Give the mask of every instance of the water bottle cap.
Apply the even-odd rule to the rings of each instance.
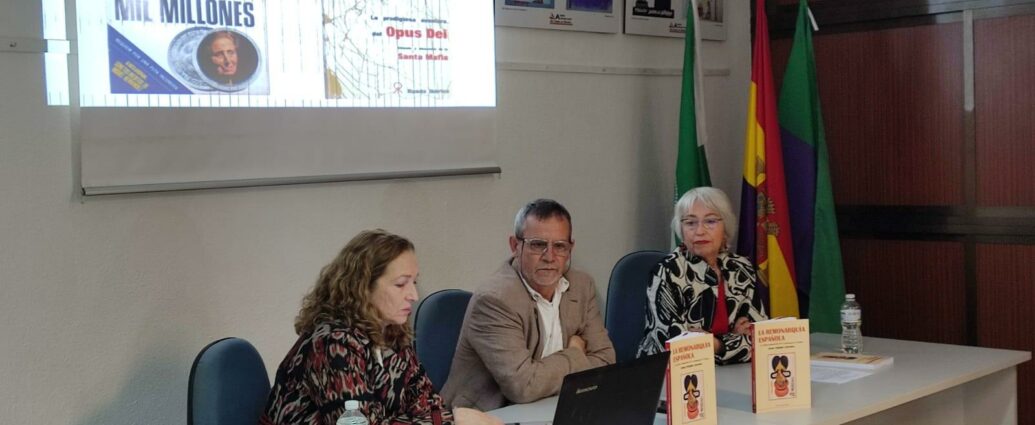
[[[345,402],[345,406],[346,410],[358,410],[359,408],[359,402],[356,400],[349,400]]]
[[[853,300],[855,299],[855,295],[851,293],[845,294],[846,300]]]

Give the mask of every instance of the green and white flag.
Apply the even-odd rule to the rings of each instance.
[[[705,150],[706,133],[704,126],[704,106],[702,86],[702,75],[697,58],[700,45],[700,37],[697,31],[699,24],[696,12],[696,0],[692,0],[688,11],[680,108],[677,162],[676,166],[675,195],[676,200],[687,191],[695,187],[711,185]]]

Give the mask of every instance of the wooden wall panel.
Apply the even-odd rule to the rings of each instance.
[[[831,167],[836,202],[840,205],[958,205],[963,204],[962,48],[962,25],[957,23],[818,35],[814,39],[818,79],[830,153]],[[772,42],[774,77],[781,79],[791,40],[779,39]]]
[[[1035,350],[1035,324],[1032,313],[1035,306],[1035,245],[1005,245],[977,244],[976,249],[976,267],[978,284],[977,299],[977,326],[980,346],[1030,351]],[[1035,370],[1035,366],[1030,361],[1018,367],[1018,416],[1022,424],[1035,423]]]
[[[974,26],[974,116],[963,105],[964,69],[963,22],[943,23],[952,19],[926,11],[930,16],[879,22],[861,19],[850,25],[829,25],[815,36],[817,68],[827,132],[836,203],[839,207],[846,289],[857,294],[864,308],[863,335],[1035,351],[1035,241],[1031,240],[1035,199],[1035,106],[1035,6],[997,9],[998,3],[976,7]],[[1018,418],[1021,425],[1035,425],[1035,364],[1029,362],[1018,367]],[[772,39],[773,73],[779,86],[792,39]],[[973,117],[973,132],[968,135],[964,120]],[[841,3],[830,3],[828,8],[841,8]]]
[[[1029,15],[974,21],[976,134],[977,154],[978,203],[982,206],[1035,206],[1035,168],[1032,164],[1035,156],[1035,63],[1035,15]]]
[[[965,344],[965,306],[964,249],[962,243],[937,241],[913,241],[858,239],[845,239],[841,240],[847,292],[855,293],[863,308],[863,334],[870,336],[954,344]]]

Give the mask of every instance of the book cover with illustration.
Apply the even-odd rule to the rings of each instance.
[[[667,341],[666,346],[670,353],[669,368],[666,377],[666,393],[668,425],[692,424],[697,425],[713,425],[717,423],[717,409],[714,352],[714,336],[709,333],[686,332]]]
[[[359,0],[324,0],[322,13],[324,38],[325,96],[329,99],[371,99],[378,102],[396,99],[418,99],[429,102],[449,100],[454,89],[453,84],[457,49],[453,46],[456,33],[452,31],[454,2],[450,0],[398,0],[390,2],[371,2]]]
[[[81,24],[104,31],[94,31],[107,45],[107,70],[110,94],[160,94],[175,95],[204,94],[268,94],[270,89],[267,61],[266,13],[265,0],[209,0],[204,2],[188,0],[107,0],[103,8],[91,8],[92,12],[81,13]]]
[[[752,354],[751,369],[753,410],[757,413],[811,407],[810,345],[809,321],[805,319],[782,318],[752,323]]]

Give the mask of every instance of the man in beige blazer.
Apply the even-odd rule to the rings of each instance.
[[[527,403],[556,394],[566,374],[614,363],[615,353],[598,308],[593,279],[585,273],[570,269],[570,260],[573,247],[571,216],[562,205],[553,200],[539,199],[524,206],[515,217],[515,233],[508,240],[513,255],[476,290],[469,304],[448,379],[442,391],[445,401],[455,407],[472,407],[486,411],[514,403]]]

